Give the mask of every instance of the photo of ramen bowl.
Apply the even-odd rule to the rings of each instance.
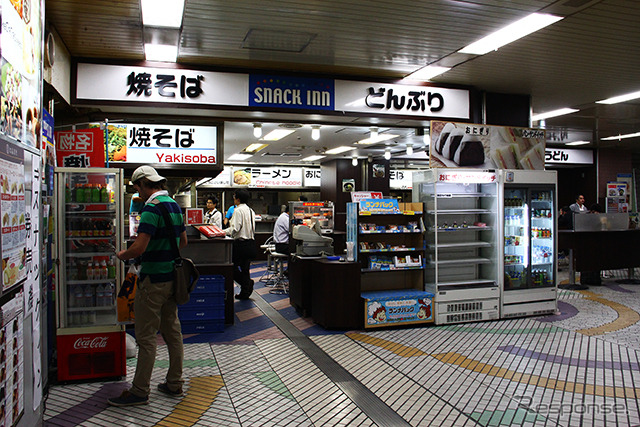
[[[249,185],[251,182],[251,175],[249,170],[235,170],[234,173],[233,182],[238,185]]]

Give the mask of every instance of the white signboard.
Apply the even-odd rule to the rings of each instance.
[[[413,170],[390,170],[390,180],[389,184],[391,189],[398,189],[405,190],[412,189],[412,180]]]
[[[205,183],[206,186],[225,187],[231,187],[231,178],[232,168],[228,166],[225,166],[220,174],[214,178]]]
[[[233,167],[233,186],[247,186],[251,188],[278,187],[302,187],[302,168],[274,167],[247,167],[245,168]]]
[[[321,169],[308,168],[304,168],[304,186],[308,188],[309,187],[321,187]]]
[[[76,98],[80,100],[100,100],[169,103],[191,103],[213,105],[246,106],[248,97],[248,74],[211,72],[180,69],[142,67],[78,63]]]
[[[545,153],[545,164],[593,164],[593,151],[591,150],[568,149],[560,148],[546,148]]]
[[[465,119],[469,119],[470,105],[470,95],[468,90],[460,89],[441,88],[429,86],[416,86],[335,80],[335,111],[343,111],[416,116],[441,117]]]
[[[213,165],[217,163],[217,127],[212,127],[181,125],[181,126],[157,124],[126,124],[126,163],[138,163],[168,165],[176,164],[193,165]]]

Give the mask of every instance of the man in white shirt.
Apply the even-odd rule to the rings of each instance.
[[[240,293],[235,296],[238,299],[248,299],[253,291],[253,286],[254,282],[250,276],[250,268],[251,260],[256,258],[257,254],[257,247],[255,241],[255,214],[251,208],[246,204],[249,199],[249,191],[243,189],[235,191],[234,200],[235,208],[232,216],[229,222],[229,227],[224,230],[226,235],[234,238],[232,256],[234,267],[234,281],[238,283],[241,289]]]
[[[284,210],[277,219],[274,226],[273,239],[275,243],[275,249],[277,253],[288,254],[289,252],[289,206],[285,204],[285,208]]]
[[[573,213],[577,213],[581,214],[584,213],[588,213],[589,211],[585,205],[584,206],[585,199],[583,195],[578,195],[576,198],[576,203],[573,204],[569,206],[569,208]]]
[[[211,196],[207,198],[206,205],[207,210],[204,216],[204,222],[222,228],[222,216],[221,212],[217,210],[217,206],[219,201],[216,196]]]

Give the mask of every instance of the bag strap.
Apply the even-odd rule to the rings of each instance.
[[[170,238],[172,249],[175,255],[175,259],[181,258],[179,248],[176,242],[176,238],[177,238],[173,224],[171,220],[169,212],[166,208],[161,202],[155,203],[156,207],[160,210],[163,216],[165,223],[165,227],[168,227],[170,231]]]

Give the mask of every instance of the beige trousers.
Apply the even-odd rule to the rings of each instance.
[[[176,390],[182,386],[182,374],[184,354],[181,327],[177,312],[177,307],[173,294],[173,281],[151,283],[148,276],[139,284],[135,298],[135,328],[136,340],[139,346],[137,364],[131,392],[138,396],[148,396],[150,392],[150,382],[155,361],[157,344],[157,333],[159,330],[167,346],[170,360],[166,380],[168,387],[172,390]]]

